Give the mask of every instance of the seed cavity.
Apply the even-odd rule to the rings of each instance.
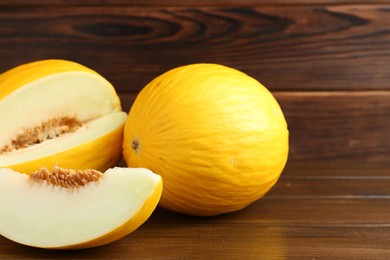
[[[72,133],[81,128],[83,124],[78,120],[74,117],[63,116],[65,117],[54,118],[43,122],[40,124],[30,128],[26,128],[19,134],[8,144],[1,148],[0,154],[3,154],[11,152],[44,142],[44,141],[56,138],[68,133]]]
[[[58,186],[65,188],[77,188],[83,186],[85,186],[90,183],[94,182],[98,182],[103,174],[102,172],[92,169],[78,170],[70,169],[66,169],[56,166],[55,166],[51,172],[47,167],[42,167],[41,169],[30,174],[30,179],[37,183],[46,182],[51,185]]]

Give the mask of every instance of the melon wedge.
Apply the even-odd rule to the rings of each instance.
[[[111,168],[103,173],[94,170],[74,171],[55,167],[52,172],[44,168],[30,175],[19,173],[8,168],[0,168],[0,235],[18,243],[34,247],[56,249],[75,249],[93,247],[103,245],[119,239],[134,231],[146,221],[157,206],[162,190],[162,180],[160,176],[145,168]],[[68,179],[64,176],[74,176]]]
[[[0,167],[8,167],[21,172],[32,172],[43,166],[51,168],[58,163],[61,167],[80,169],[92,168],[103,171],[113,166],[120,160],[123,131],[123,126],[127,115],[122,111],[120,101],[114,88],[109,82],[96,72],[80,64],[64,60],[43,60],[22,65],[12,69],[0,75],[0,124],[2,128],[0,138]]]

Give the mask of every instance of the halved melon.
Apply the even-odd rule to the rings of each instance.
[[[12,69],[0,75],[0,124],[2,128],[0,138],[0,167],[7,167],[26,173],[36,170],[41,166],[54,167],[57,163],[66,168],[84,169],[91,168],[103,171],[113,166],[119,161],[121,154],[121,145],[123,133],[123,126],[127,115],[122,111],[119,98],[114,88],[109,82],[96,72],[84,66],[74,62],[63,60],[43,60],[22,65]]]
[[[42,248],[63,249],[73,249],[93,247],[103,245],[119,239],[134,231],[147,220],[157,206],[162,190],[162,180],[160,176],[145,168],[112,168],[103,173],[95,170],[66,170],[55,166],[51,172],[46,167],[29,175],[16,172],[8,168],[0,169],[0,235],[21,244]]]

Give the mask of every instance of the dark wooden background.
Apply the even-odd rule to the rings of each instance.
[[[134,1],[115,0],[95,1],[14,0],[10,1],[0,1],[0,72],[29,61],[52,58],[61,58],[77,61],[94,69],[111,81],[121,95],[124,109],[128,110],[137,92],[156,76],[176,66],[199,62],[219,63],[242,70],[261,82],[274,93],[285,113],[291,133],[291,147],[290,160],[333,158],[356,158],[380,160],[390,159],[390,1],[310,1],[306,0],[292,1],[282,0],[264,1],[260,0],[178,1],[174,0]]]
[[[113,83],[121,97],[124,109],[128,111],[139,90],[157,75],[177,66],[199,62],[219,63],[239,69],[257,79],[273,92],[285,114],[290,129],[290,152],[289,161],[281,179],[272,191],[257,203],[238,213],[210,219],[197,219],[158,209],[149,222],[131,236],[109,246],[98,249],[63,254],[64,258],[120,258],[132,256],[136,258],[195,259],[258,259],[262,256],[296,259],[301,257],[305,259],[390,259],[390,15],[390,0],[384,0],[295,0],[155,0],[145,1],[106,0],[100,1],[84,0],[38,0],[34,1],[22,0],[6,1],[0,0],[0,71],[34,60],[57,58],[74,60],[94,69]],[[25,248],[0,238],[0,247],[6,260],[19,257],[58,258],[56,253]]]

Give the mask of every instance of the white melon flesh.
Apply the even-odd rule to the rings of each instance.
[[[120,108],[116,94],[111,88],[105,87],[107,83],[99,77],[93,74],[85,72],[64,72],[47,76],[34,81],[16,90],[0,100],[0,125],[4,126],[0,139],[0,147],[6,145],[16,134],[21,132],[25,129],[39,124],[52,118],[64,116],[76,117],[80,122],[86,122],[103,116],[113,112],[119,112]]]
[[[0,154],[0,166],[6,167],[4,166],[13,165],[25,161],[29,161],[65,151],[85,143],[90,142],[121,127],[124,123],[127,116],[125,112],[115,112],[88,122],[82,127],[75,132],[63,135],[54,139],[44,141],[44,142],[22,149],[7,153]]]
[[[51,156],[88,143],[91,153],[105,149],[110,142],[106,139],[106,144],[101,141],[93,145],[94,140],[117,131],[116,137],[112,137],[112,142],[119,143],[121,135],[117,130],[123,128],[127,114],[121,110],[120,100],[111,84],[99,75],[84,71],[67,71],[47,75],[32,81],[14,90],[0,99],[0,124],[2,128],[0,138],[0,167],[8,167],[18,170],[26,171],[35,166],[33,161]],[[76,131],[67,133],[54,138],[50,137],[42,142],[9,151],[5,149],[8,145],[12,147],[12,142],[20,136],[24,136],[26,131],[33,129],[53,119],[64,118],[65,116],[74,119],[81,125]],[[97,156],[84,159],[90,162],[85,164],[85,168],[98,168],[104,170],[112,166],[114,161],[120,155],[121,149],[106,153],[105,158],[101,157],[99,163],[93,164]],[[67,163],[66,167],[78,167],[72,164],[72,160],[66,160],[62,157],[60,163]],[[50,161],[48,160],[36,163],[51,165],[57,159],[52,156]],[[0,87],[8,88],[6,80]],[[23,163],[30,163],[29,165]]]
[[[117,168],[108,169],[97,182],[91,182],[84,186],[73,188],[66,188],[49,184],[45,181],[41,182],[33,181],[27,174],[21,174],[6,168],[0,169],[0,234],[9,239],[25,245],[44,248],[70,249],[90,247],[102,245],[118,239],[133,231],[146,221],[155,208],[161,195],[162,184],[161,177],[146,169],[138,168]]]

